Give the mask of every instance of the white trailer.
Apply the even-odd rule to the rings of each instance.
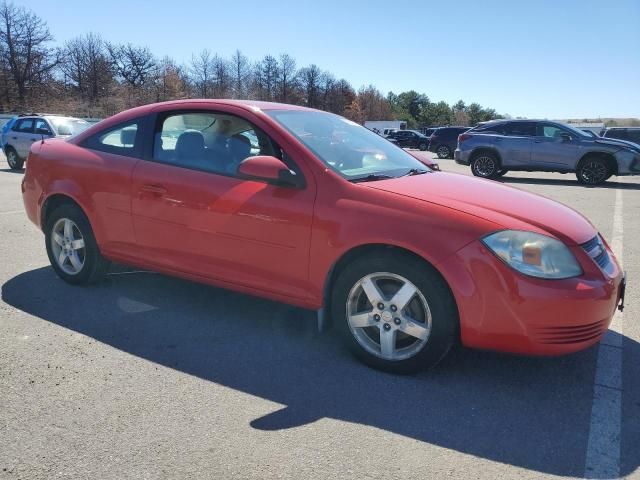
[[[378,134],[383,136],[387,136],[390,131],[397,130],[402,130],[406,129],[407,125],[405,121],[400,121],[390,120],[388,121],[365,121],[364,126]]]

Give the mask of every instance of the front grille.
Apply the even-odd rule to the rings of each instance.
[[[603,270],[606,269],[610,262],[610,258],[608,253],[600,236],[601,235],[596,235],[595,237],[580,246],[585,250],[585,251]]]
[[[607,327],[607,318],[593,323],[577,326],[569,326],[533,327],[533,332],[538,343],[549,344],[562,344],[581,343],[596,339],[606,331]]]

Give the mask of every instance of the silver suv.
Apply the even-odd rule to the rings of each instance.
[[[77,118],[54,115],[30,114],[32,115],[21,115],[11,121],[12,125],[7,130],[3,130],[1,142],[10,168],[14,170],[22,169],[32,143],[43,138],[60,137],[68,137],[84,130],[90,126],[88,122]]]
[[[628,141],[593,137],[580,130],[564,124],[543,120],[498,120],[482,124],[460,135],[454,157],[457,163],[471,166],[472,174],[485,178],[496,178],[512,170],[526,171],[575,172],[578,182],[589,185],[601,184],[613,175],[627,175],[640,174],[640,147]]]

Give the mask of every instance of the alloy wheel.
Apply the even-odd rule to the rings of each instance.
[[[75,275],[79,273],[84,266],[86,257],[84,237],[75,222],[67,218],[60,218],[54,225],[51,236],[51,245],[53,256],[59,268],[69,275]]]
[[[440,146],[437,150],[437,152],[436,152],[439,158],[442,159],[448,158],[449,154],[450,154],[449,149],[448,147],[444,146]]]
[[[426,299],[417,287],[407,279],[399,275],[387,272],[377,272],[365,276],[354,285],[347,298],[346,311],[349,328],[359,345],[371,354],[385,360],[398,361],[413,357],[424,348],[428,341],[431,331],[432,320],[431,313]]]
[[[607,176],[607,169],[605,165],[599,161],[593,160],[587,162],[582,168],[580,174],[584,182],[584,183],[593,185],[601,183],[606,180]]]
[[[10,151],[7,154],[7,161],[11,169],[16,169],[17,167],[18,160],[16,152],[12,150],[8,150]]]
[[[496,165],[495,161],[492,157],[486,156],[480,156],[474,160],[473,167],[475,171],[478,176],[487,178],[490,177],[496,173]]]

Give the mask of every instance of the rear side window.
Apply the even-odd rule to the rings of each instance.
[[[22,119],[17,121],[13,128],[13,130],[18,132],[25,133],[33,133],[34,121],[34,119],[30,118],[26,119]]]
[[[536,136],[536,124],[532,122],[513,122],[505,125],[505,135],[512,136]]]
[[[83,142],[83,146],[95,150],[120,155],[134,157],[139,157],[141,138],[140,132],[141,128],[141,120],[136,120],[118,125],[102,131],[96,134]]]

